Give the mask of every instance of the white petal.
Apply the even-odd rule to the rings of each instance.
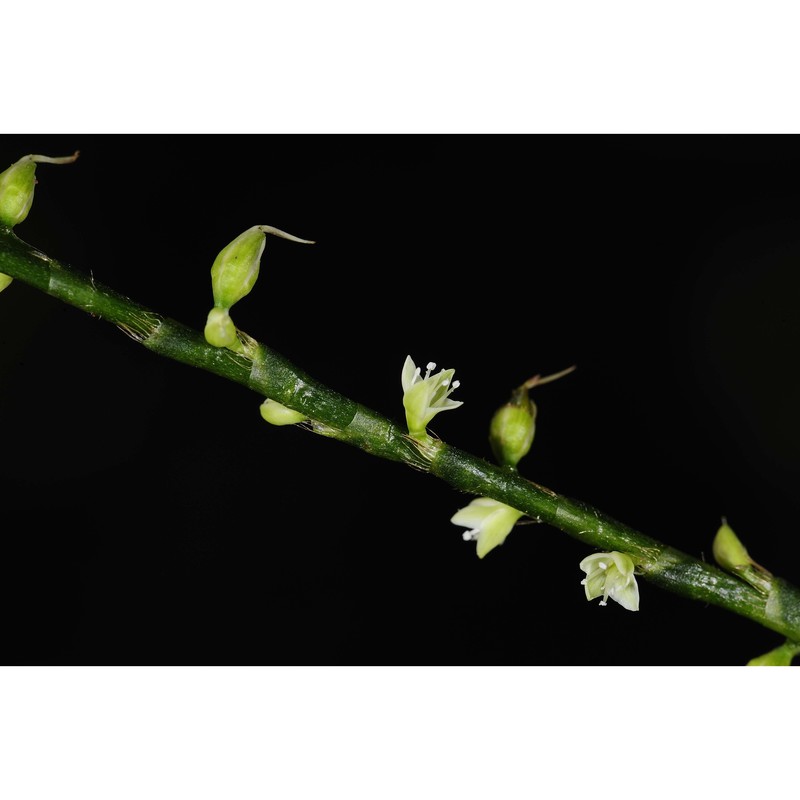
[[[582,571],[588,573],[597,568],[596,562],[601,561],[609,557],[610,554],[606,553],[595,553],[585,558],[581,561],[579,566]]]
[[[587,600],[592,600],[604,594],[605,580],[605,573],[601,570],[597,570],[589,573],[583,583]]]
[[[488,498],[477,498],[467,506],[459,510],[452,516],[450,521],[454,524],[472,528],[479,528],[485,523],[486,519],[496,511],[498,506],[497,502]]]
[[[410,355],[405,359],[401,377],[402,387],[404,392],[407,392],[412,384],[414,374],[416,370],[416,366]]]
[[[612,598],[626,609],[632,611],[639,611],[639,592],[637,583],[635,577],[625,588],[615,589],[609,594]]]

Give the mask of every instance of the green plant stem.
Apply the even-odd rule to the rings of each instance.
[[[427,471],[467,494],[493,498],[520,510],[533,519],[551,525],[599,550],[617,550],[629,554],[636,564],[638,574],[669,591],[724,608],[755,621],[793,641],[800,641],[800,591],[789,583],[774,577],[769,592],[760,592],[741,579],[634,530],[594,508],[533,483],[512,470],[500,467],[439,441],[415,442],[394,422],[312,379],[271,348],[243,335],[243,354],[209,346],[201,333],[130,300],[81,273],[39,252],[6,229],[0,229],[0,271],[116,326],[154,353],[216,374],[305,414],[310,420],[302,424],[323,435],[349,443],[379,457],[399,461]],[[11,299],[0,296],[0,303]]]

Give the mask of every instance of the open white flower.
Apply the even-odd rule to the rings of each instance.
[[[454,524],[466,527],[470,529],[462,534],[464,541],[477,540],[477,556],[482,559],[489,551],[503,543],[523,513],[507,505],[493,499],[485,497],[478,497],[467,506],[457,511],[450,520]]]
[[[458,381],[453,381],[454,369],[444,370],[432,375],[431,372],[436,369],[436,363],[428,362],[424,378],[421,374],[421,368],[417,367],[411,357],[407,356],[403,367],[401,379],[404,393],[403,400],[409,432],[412,437],[419,439],[427,439],[426,427],[436,414],[442,411],[456,408],[463,404],[462,401],[454,401],[449,399],[450,394],[460,385]]]
[[[630,557],[618,551],[603,553],[597,553],[589,556],[581,561],[580,567],[588,576],[580,582],[584,585],[587,601],[603,595],[600,605],[605,606],[609,597],[628,610],[639,611],[639,593],[634,571],[634,564]]]

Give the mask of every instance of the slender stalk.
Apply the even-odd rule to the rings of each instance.
[[[760,591],[738,578],[641,533],[587,505],[525,479],[512,469],[500,467],[439,441],[417,443],[392,421],[318,382],[265,345],[242,335],[242,354],[208,345],[202,334],[129,299],[44,254],[16,237],[9,229],[0,229],[0,273],[5,273],[82,310],[109,321],[154,353],[216,374],[303,413],[310,420],[302,424],[323,435],[354,445],[373,455],[423,469],[466,493],[497,499],[598,549],[626,552],[634,561],[639,575],[670,591],[724,608],[755,621],[793,641],[800,641],[800,590],[776,577],[768,591]]]

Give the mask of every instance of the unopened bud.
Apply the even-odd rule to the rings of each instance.
[[[209,313],[204,331],[205,338],[208,343],[216,347],[234,347],[237,342],[237,337],[236,328],[231,319],[228,310],[214,307]]]
[[[712,549],[715,560],[724,569],[734,572],[751,564],[752,561],[747,550],[724,518],[717,532],[713,541]]]
[[[276,401],[266,398],[260,406],[260,412],[263,419],[271,424],[279,426],[296,424],[307,419],[307,416],[295,410],[289,408]]]
[[[24,156],[0,174],[0,224],[12,228],[26,219],[32,204],[36,182],[35,173],[37,163],[63,164],[72,163],[77,159],[79,154],[77,150],[72,156],[60,157],[51,157],[33,154]]]
[[[490,423],[490,443],[495,458],[501,465],[515,467],[521,459],[529,452],[534,438],[537,407],[529,397],[528,390],[523,386],[513,392],[510,401],[496,411]]]
[[[800,653],[800,643],[792,642],[787,640],[784,644],[760,656],[754,658],[749,661],[747,666],[790,666],[794,657]]]
[[[722,568],[738,576],[763,594],[768,594],[772,586],[773,574],[752,559],[747,550],[724,518],[712,543],[712,551],[715,559]]]
[[[537,406],[530,398],[529,391],[534,387],[557,379],[573,371],[574,366],[558,373],[544,377],[537,375],[530,379],[513,391],[508,402],[497,410],[491,419],[489,437],[492,450],[496,459],[501,465],[516,468],[517,464],[530,450],[534,438],[536,426]]]
[[[268,233],[300,243],[314,243],[286,233],[270,226],[261,226],[250,227],[230,243],[218,254],[211,268],[212,286],[214,307],[208,316],[205,332],[206,340],[211,344],[218,347],[235,347],[237,339],[235,327],[229,315],[229,309],[251,291],[259,275],[261,257],[265,248],[266,234]]]
[[[13,278],[10,276],[0,272],[0,293],[12,282]]]

